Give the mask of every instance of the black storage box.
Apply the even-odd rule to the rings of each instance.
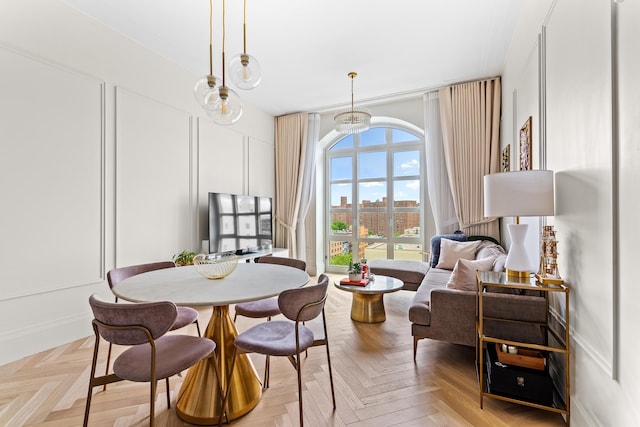
[[[499,362],[494,344],[490,343],[486,346],[487,386],[487,392],[545,405],[551,405],[553,401],[553,383],[546,369],[542,371],[511,365],[507,365]]]

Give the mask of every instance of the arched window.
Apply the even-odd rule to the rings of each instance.
[[[424,140],[417,132],[397,126],[378,126],[359,134],[345,136],[329,146],[325,153],[326,188],[325,201],[327,271],[338,272],[351,261],[385,259],[423,260],[424,246],[424,205],[425,183],[423,178],[425,165]]]

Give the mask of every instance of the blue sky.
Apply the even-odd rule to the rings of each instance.
[[[358,154],[359,174],[359,179],[363,181],[359,185],[359,201],[366,200],[380,200],[387,195],[386,169],[386,151],[362,153]],[[341,196],[345,195],[351,204],[352,176],[352,156],[331,158],[331,179],[333,183],[331,187],[331,205],[339,205]],[[419,151],[393,152],[393,178],[412,177],[418,177],[420,173]],[[394,179],[394,200],[415,200],[420,201],[420,186],[419,179]],[[335,181],[350,181],[341,183]]]

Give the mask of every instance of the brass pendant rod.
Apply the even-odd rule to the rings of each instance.
[[[226,1],[222,0],[222,26],[223,30],[222,39],[222,86],[226,86],[225,81],[225,50],[226,28],[226,24],[225,20],[226,14]]]
[[[246,46],[246,0],[244,0],[243,5],[243,49],[245,50],[242,52],[246,54],[247,51]]]
[[[213,76],[213,46],[212,42],[213,38],[212,33],[213,33],[212,16],[213,16],[212,9],[212,1],[214,0],[210,0],[209,3],[209,13],[209,25],[210,29],[209,38],[209,60],[210,72],[210,76]]]

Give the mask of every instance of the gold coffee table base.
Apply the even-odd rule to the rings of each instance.
[[[220,405],[221,397],[212,358],[206,358],[189,369],[179,393],[176,406],[177,415],[183,420],[190,423],[200,425],[210,425],[217,424],[222,414]],[[230,380],[230,392],[227,400],[228,416],[231,421],[244,415],[254,408],[261,399],[262,385],[251,361],[246,354],[238,354],[233,374]],[[214,306],[212,315],[204,335],[217,343],[216,353],[219,371],[221,375],[222,390],[226,388],[234,347],[234,340],[238,334],[234,323],[229,315],[229,305],[223,306]]]
[[[366,323],[375,323],[384,322],[386,318],[383,300],[383,294],[371,294],[353,293],[353,296],[351,312],[351,319],[355,321]]]

